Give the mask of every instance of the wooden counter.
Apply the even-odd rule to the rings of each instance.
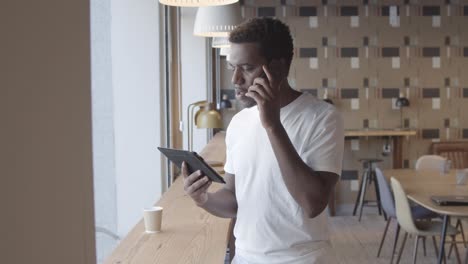
[[[145,234],[143,219],[135,226],[107,259],[104,263],[109,264],[139,263],[150,264],[154,263],[161,264],[196,264],[200,263],[207,264],[223,264],[228,242],[228,233],[230,220],[216,217],[197,207],[191,199],[183,193],[183,179],[179,177],[163,195],[156,205],[164,207],[163,213],[162,232],[155,234]],[[225,133],[217,133],[200,154],[206,160],[225,162]],[[209,191],[213,192],[222,186],[214,182]]]
[[[379,136],[383,137],[388,136],[415,136],[417,131],[413,130],[376,130],[370,129],[368,130],[345,130],[345,137],[362,137]]]
[[[402,148],[403,142],[402,137],[414,136],[417,134],[416,130],[408,130],[388,129],[380,130],[369,129],[365,130],[345,130],[345,138],[348,137],[393,137],[393,169],[398,169],[403,167]]]

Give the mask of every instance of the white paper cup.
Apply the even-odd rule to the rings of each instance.
[[[465,185],[467,180],[468,169],[464,169],[466,170],[457,170],[456,173],[456,184],[459,185]]]
[[[162,218],[163,208],[161,207],[149,207],[143,209],[144,218],[145,230],[146,233],[157,233],[161,231]]]

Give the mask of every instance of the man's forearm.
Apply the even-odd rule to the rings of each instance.
[[[311,169],[308,165],[304,163],[294,147],[288,136],[286,131],[280,123],[279,125],[271,129],[267,129],[267,133],[281,171],[287,189],[296,201],[304,210],[309,217],[314,217],[321,213],[327,205],[328,203],[330,192],[329,194],[328,182],[324,180],[319,173]]]
[[[207,211],[212,214],[219,217],[226,218],[232,218],[236,217],[237,211],[237,203],[236,198],[233,192],[224,188],[214,193],[208,193],[208,198],[206,202],[202,205],[197,205],[199,206]]]

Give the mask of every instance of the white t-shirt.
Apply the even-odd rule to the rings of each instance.
[[[243,110],[234,116],[227,130],[226,139],[227,152],[226,157],[225,171],[235,175],[235,187],[238,206],[237,219],[234,231],[236,239],[236,253],[250,263],[266,263],[270,264],[281,263],[306,264],[327,262],[316,260],[330,247],[326,211],[314,218],[309,218],[304,214],[303,210],[290,194],[283,180],[278,163],[265,130],[262,125],[259,115],[258,107],[254,106]],[[341,175],[344,138],[343,123],[340,115],[335,107],[308,94],[302,94],[292,102],[281,109],[280,114],[281,121],[293,145],[303,161],[315,171],[327,171]]]

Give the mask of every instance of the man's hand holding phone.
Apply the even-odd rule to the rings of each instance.
[[[274,60],[269,66],[265,65],[262,66],[264,74],[260,77],[255,78],[252,85],[249,87],[248,91],[245,95],[254,99],[258,106],[263,127],[266,129],[271,129],[281,124],[280,119],[280,93],[281,85],[284,79],[281,67],[282,66],[281,62]]]
[[[187,163],[183,162],[181,171],[183,176],[184,182],[184,187],[185,193],[193,199],[198,206],[201,206],[207,202],[208,198],[208,194],[207,190],[208,190],[212,183],[212,182],[207,176],[203,174],[200,170],[196,171],[189,175],[188,169],[186,164]]]

